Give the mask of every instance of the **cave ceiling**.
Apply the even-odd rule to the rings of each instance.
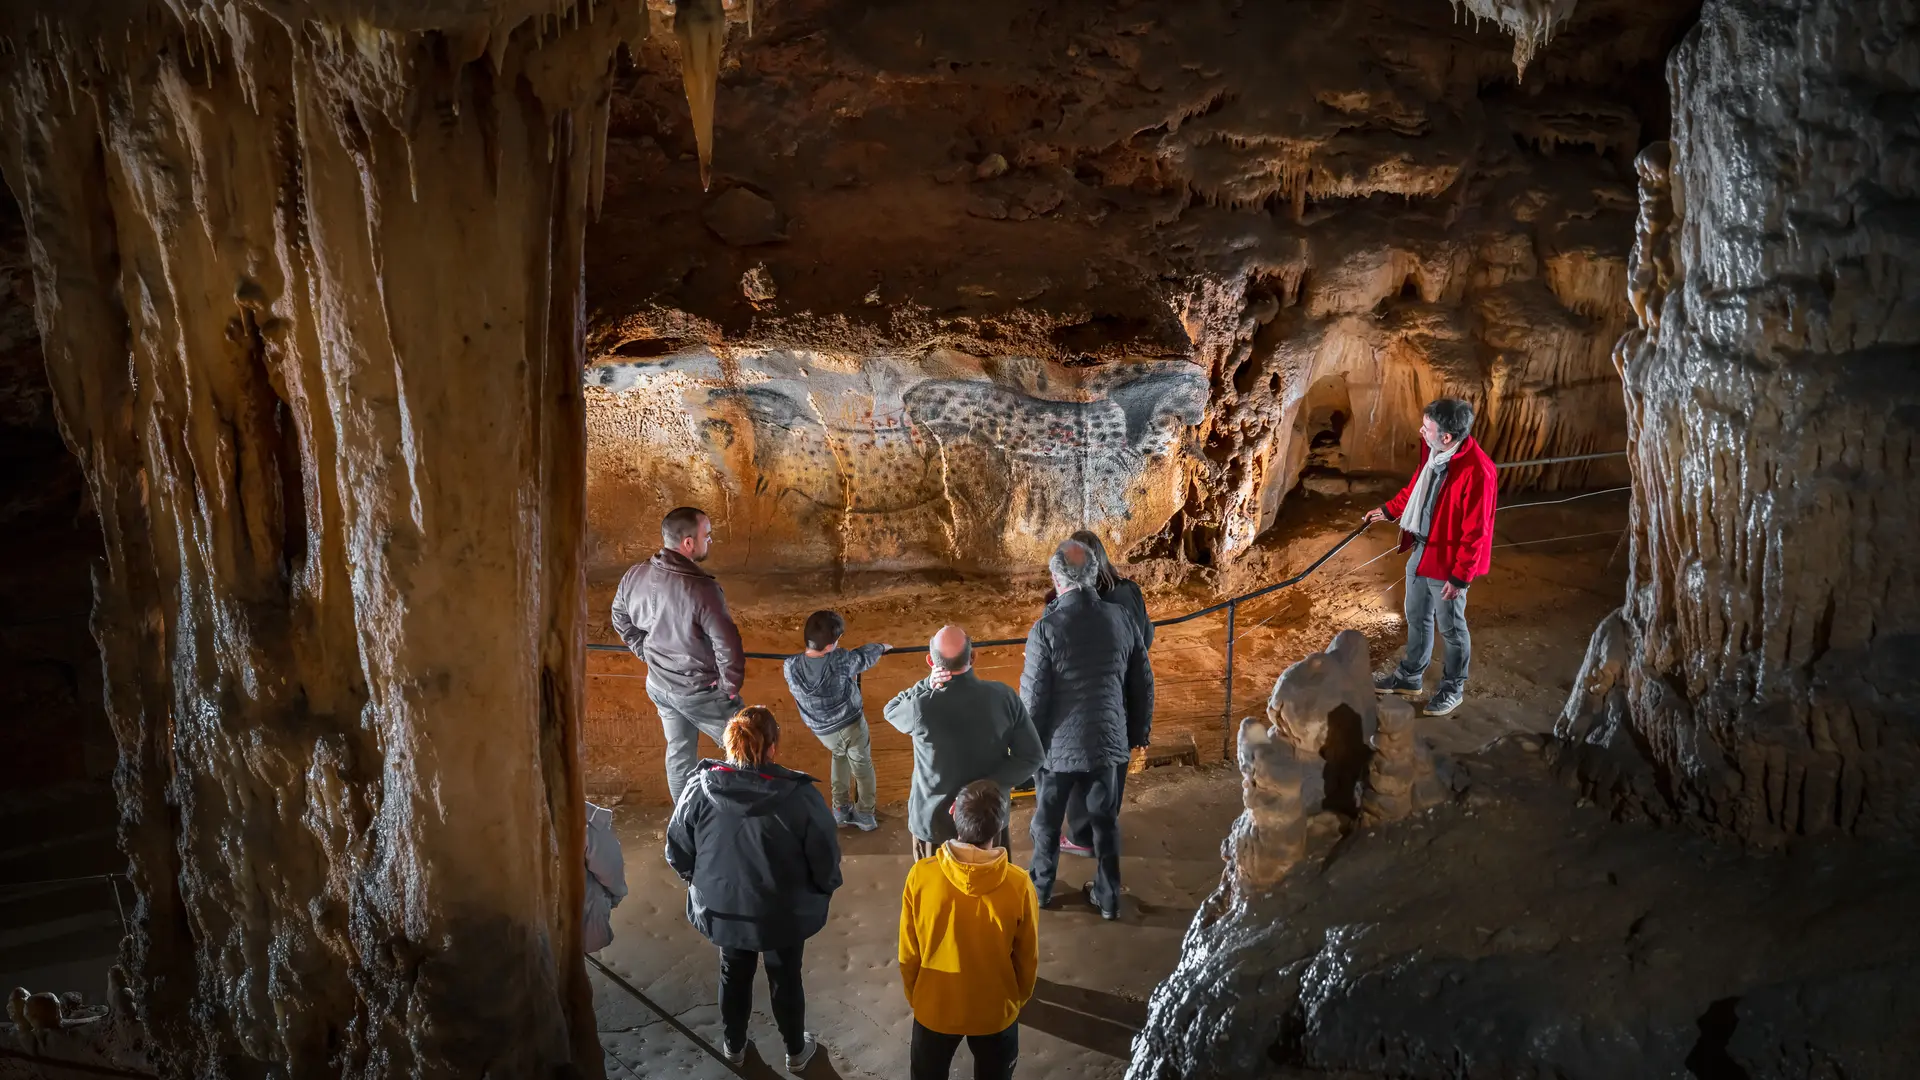
[[[1630,318],[1623,295],[1634,210],[1632,155],[1667,126],[1661,62],[1698,7],[1618,0],[1548,5],[1536,44],[1520,49],[1491,5],[1315,0],[1287,3],[892,3],[785,0],[732,11],[715,94],[712,166],[705,187],[671,8],[656,1],[651,35],[621,71],[611,109],[602,214],[588,236],[589,372],[589,422],[608,447],[591,467],[595,560],[612,566],[640,553],[645,520],[674,501],[728,502],[737,528],[778,534],[799,564],[891,564],[1022,561],[1034,553],[1019,537],[1096,523],[1122,550],[1208,562],[1244,551],[1306,468],[1309,444],[1334,415],[1341,471],[1386,473],[1411,467],[1419,405],[1445,391],[1477,402],[1488,448],[1503,459],[1620,448],[1625,436],[1609,350]],[[1018,452],[990,446],[991,500],[1019,519],[997,524],[953,492],[950,442],[914,410],[914,380],[985,381],[984,398],[1036,399],[1033,423],[1045,427],[1055,404],[1095,403],[1129,418],[1108,442],[1088,441],[1073,480],[1023,469]],[[1587,468],[1536,472],[1523,479],[1549,488],[1612,478]],[[890,439],[918,447],[876,471],[847,464]],[[1106,391],[1152,377],[1154,405],[1123,404]],[[785,414],[812,426],[795,441]],[[800,474],[773,458],[814,461]]]

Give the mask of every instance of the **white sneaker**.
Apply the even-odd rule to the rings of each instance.
[[[1461,705],[1464,694],[1464,687],[1447,684],[1442,684],[1426,704],[1423,713],[1428,716],[1442,716],[1450,713]]]
[[[747,1043],[743,1044],[737,1048],[727,1046],[723,1038],[721,1049],[724,1057],[728,1063],[736,1067],[744,1066],[747,1056]]]
[[[787,1070],[796,1075],[810,1063],[819,1047],[816,1035],[807,1031],[804,1035],[804,1046],[799,1054],[790,1053],[786,1054],[785,1061]]]

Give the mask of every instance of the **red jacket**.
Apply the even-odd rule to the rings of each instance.
[[[1419,576],[1449,581],[1462,589],[1489,570],[1497,496],[1497,474],[1494,464],[1473,438],[1468,437],[1450,460],[1434,511],[1427,545],[1416,571]],[[1398,521],[1418,477],[1418,470],[1403,489],[1382,507],[1389,519]],[[1399,550],[1410,550],[1416,537],[1402,528]],[[1424,443],[1421,449],[1421,468],[1430,454]]]

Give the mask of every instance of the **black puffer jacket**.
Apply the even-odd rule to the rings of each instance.
[[[830,896],[841,884],[840,856],[833,818],[812,777],[772,763],[750,770],[707,759],[698,764],[667,827],[666,860],[688,885],[688,921],[716,946],[767,952],[797,945],[819,931],[826,921]]]
[[[1147,649],[1131,617],[1120,605],[1103,602],[1090,590],[1076,589],[1055,601],[1032,628],[1027,641],[1020,696],[1039,733],[1045,752],[1043,768],[1055,772],[1087,771],[1126,762],[1129,747],[1148,745],[1153,707],[1153,677],[1147,661]]]

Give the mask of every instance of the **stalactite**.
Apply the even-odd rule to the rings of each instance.
[[[710,187],[714,116],[718,80],[728,23],[720,0],[679,0],[675,8],[674,31],[680,47],[683,80],[695,134],[703,190]]]
[[[1518,76],[1523,80],[1527,65],[1551,40],[1556,30],[1570,18],[1577,0],[1452,0],[1456,15],[1463,4],[1477,22],[1482,18],[1492,20],[1514,37],[1513,59]]]

